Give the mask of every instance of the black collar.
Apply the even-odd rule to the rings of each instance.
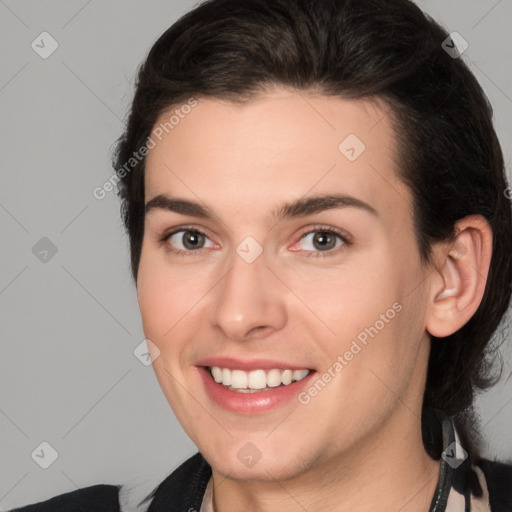
[[[482,496],[482,491],[478,479],[471,466],[471,459],[460,443],[453,420],[443,412],[437,409],[430,409],[423,412],[422,423],[423,440],[426,450],[432,458],[437,460],[441,459],[439,478],[430,507],[429,512],[445,512],[449,495],[452,489],[465,497],[465,512],[470,511],[471,492],[476,496]]]

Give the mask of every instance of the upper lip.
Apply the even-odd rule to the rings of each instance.
[[[289,369],[293,370],[310,369],[307,365],[299,365],[272,359],[257,359],[245,360],[228,357],[222,357],[218,356],[203,359],[196,364],[197,366],[212,367],[216,367],[249,371],[260,369],[266,370],[275,369]]]

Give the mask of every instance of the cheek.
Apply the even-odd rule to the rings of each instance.
[[[301,299],[303,312],[305,305],[310,312],[307,316],[311,321],[311,326],[316,325],[317,340],[331,340],[335,349],[343,348],[344,343],[375,323],[398,299],[398,289],[391,260],[380,253],[378,258],[371,253],[362,258],[355,258],[345,265],[329,269],[313,269],[306,274],[296,275],[292,281],[295,295]]]
[[[187,317],[193,309],[204,287],[193,271],[184,271],[182,267],[174,268],[165,261],[165,256],[157,251],[153,251],[143,246],[137,280],[137,296],[145,334],[148,338],[153,340],[158,345],[163,345],[165,341],[173,336],[173,331],[179,330],[186,323]]]
[[[315,280],[315,292],[311,293],[311,281],[305,279],[298,294],[310,292],[308,306],[318,314],[323,323],[316,321],[315,338],[326,354],[325,365],[330,368],[340,355],[346,368],[343,379],[360,380],[371,370],[384,377],[390,382],[396,382],[410,372],[415,363],[421,338],[423,313],[419,283],[422,277],[421,270],[414,256],[398,259],[391,250],[386,253],[381,250],[378,254],[369,254],[366,262],[359,260],[357,268],[340,269],[340,272]]]
[[[352,336],[343,343],[351,343],[346,354],[352,359],[350,371],[345,374],[350,378],[353,391],[357,389],[368,397],[368,403],[374,403],[376,407],[381,400],[395,401],[396,397],[405,395],[412,382],[419,379],[427,364],[426,356],[427,352],[421,348],[426,341],[424,335],[424,303],[420,277],[421,272],[413,264],[409,267],[397,265],[388,267],[387,277],[366,288],[368,295],[366,305],[362,309],[363,313],[358,313],[358,307],[350,309],[358,321],[352,324]],[[358,352],[353,357],[350,352]]]
[[[147,338],[151,339],[154,343],[158,344],[158,340],[162,336],[165,326],[172,318],[164,313],[173,311],[173,305],[169,303],[170,297],[166,290],[166,285],[165,281],[162,277],[159,266],[143,247],[137,278],[137,297],[145,334]]]

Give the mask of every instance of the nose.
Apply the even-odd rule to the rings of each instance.
[[[247,262],[235,252],[232,257],[229,271],[215,289],[214,303],[210,312],[210,321],[213,326],[221,330],[226,338],[238,341],[264,336],[285,326],[287,319],[285,291],[282,284],[267,266],[263,253],[252,263]]]

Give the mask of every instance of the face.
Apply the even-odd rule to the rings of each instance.
[[[417,420],[411,409],[419,414],[428,355],[425,323],[427,270],[422,266],[414,234],[410,192],[397,175],[394,137],[385,105],[276,89],[243,105],[203,97],[165,133],[157,127],[174,113],[164,113],[154,127],[155,145],[146,158],[145,191],[147,208],[137,288],[145,335],[151,342],[154,369],[161,388],[182,426],[215,471],[234,478],[267,480],[288,478],[339,462],[340,458],[368,448],[384,433]]]

